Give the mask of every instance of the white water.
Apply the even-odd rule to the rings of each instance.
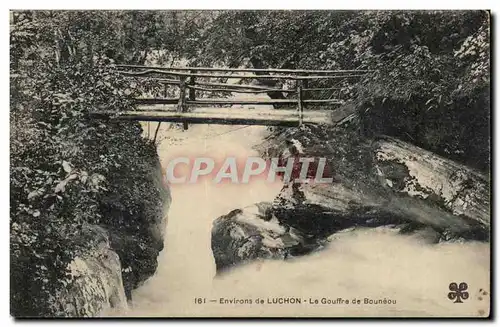
[[[349,231],[336,235],[328,249],[310,256],[288,261],[260,261],[236,269],[214,280],[215,265],[211,250],[211,230],[213,220],[229,211],[263,201],[272,201],[283,186],[278,182],[271,184],[257,179],[248,184],[212,184],[206,180],[195,184],[177,184],[171,186],[172,204],[169,210],[164,250],[160,253],[157,273],[131,294],[133,298],[128,310],[107,314],[115,316],[149,316],[160,317],[183,316],[427,316],[456,316],[487,315],[489,311],[489,295],[481,295],[480,289],[489,291],[489,244],[479,243],[429,245],[412,236],[401,236],[385,228]],[[187,131],[168,128],[169,124],[163,124],[157,137],[161,140],[158,151],[163,167],[172,158],[179,156],[187,157],[204,156],[224,159],[227,155],[242,158],[258,155],[251,147],[260,143],[266,132],[266,127],[254,126],[190,125]],[[338,298],[351,299],[396,299],[397,305],[307,305],[308,299]],[[270,299],[281,296],[298,297],[303,300],[302,304],[274,305],[218,304],[219,298],[257,299]],[[462,304],[455,304],[447,298],[448,286],[452,282],[468,282],[470,298]],[[217,303],[195,304],[195,298],[215,299]],[[157,123],[151,123],[150,134],[154,133]]]
[[[128,310],[110,314],[120,316],[154,316],[159,317],[182,316],[339,316],[347,315],[368,316],[487,315],[489,296],[480,295],[479,289],[489,290],[489,245],[478,243],[427,245],[415,237],[398,235],[385,228],[349,231],[337,235],[327,250],[291,261],[260,261],[234,270],[220,278],[214,279],[215,267],[210,245],[212,220],[230,211],[261,201],[271,201],[279,192],[281,185],[256,181],[247,185],[215,184],[207,183],[172,185],[172,204],[168,214],[165,248],[159,256],[159,265],[156,274],[135,291]],[[174,156],[207,155],[218,158],[227,155],[242,157],[257,154],[250,148],[260,141],[266,130],[262,127],[197,125],[186,131],[161,129],[159,136],[164,138],[158,149],[164,164]],[[195,298],[202,297],[219,301],[221,297],[243,299],[272,298],[281,296],[298,297],[307,302],[311,299],[331,298],[390,299],[398,301],[396,305],[311,305],[307,304],[267,305],[248,304],[226,305],[215,303],[195,304]],[[447,299],[449,282],[468,282],[470,298],[462,304],[456,304]]]
[[[234,209],[250,205],[262,201],[272,201],[282,187],[281,182],[269,183],[260,180],[250,184],[214,184],[205,180],[194,184],[179,184],[171,185],[172,203],[168,213],[165,247],[159,258],[159,267],[157,273],[140,288],[133,293],[133,301],[129,315],[147,315],[162,316],[193,315],[196,308],[191,306],[195,297],[207,296],[210,292],[215,271],[215,265],[210,246],[212,221]],[[266,131],[265,127],[257,127],[205,125],[192,126],[186,131],[160,129],[159,137],[164,139],[158,149],[164,168],[170,158],[181,156],[191,157],[198,156],[208,156],[212,158],[223,158],[230,156],[241,158],[257,155],[257,152],[251,149]]]

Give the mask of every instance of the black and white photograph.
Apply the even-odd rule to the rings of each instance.
[[[41,10],[9,9],[9,147],[9,204],[10,316],[21,318],[492,318],[492,120],[491,43],[493,13],[489,10],[200,10]]]

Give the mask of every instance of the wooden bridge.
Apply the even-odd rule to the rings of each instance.
[[[352,113],[337,109],[348,99],[340,93],[347,87],[356,83],[370,71],[363,70],[303,70],[281,69],[227,68],[179,67],[154,67],[131,65],[117,65],[120,73],[140,84],[149,85],[150,90],[157,90],[148,97],[136,98],[137,110],[121,112],[111,111],[100,111],[92,114],[97,117],[123,120],[181,122],[186,130],[189,124],[227,124],[250,125],[269,125],[293,127],[303,124],[329,124],[337,122]],[[259,94],[268,95],[264,98],[258,98]]]

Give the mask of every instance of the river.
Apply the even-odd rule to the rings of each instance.
[[[281,182],[267,183],[263,180],[253,180],[248,184],[215,184],[206,179],[193,184],[176,184],[171,186],[172,202],[169,210],[164,249],[160,254],[157,272],[140,287],[133,291],[128,311],[112,312],[113,316],[183,317],[206,316],[374,316],[413,316],[488,315],[488,295],[484,295],[482,290],[489,290],[489,244],[476,242],[430,245],[413,236],[402,236],[387,228],[349,230],[338,234],[326,250],[304,257],[287,261],[260,261],[235,269],[221,277],[215,278],[215,262],[210,248],[212,220],[233,210],[262,201],[272,201],[282,188]],[[158,134],[158,152],[164,168],[171,158],[181,156],[190,158],[204,156],[223,159],[228,156],[242,158],[258,155],[252,147],[260,143],[268,131],[261,126],[190,125],[188,130],[184,131],[163,122]],[[469,283],[470,300],[458,305],[447,298],[449,283],[456,281]],[[285,304],[271,304],[276,299],[299,298],[303,303]],[[396,301],[396,305],[362,303],[368,301]],[[338,302],[338,298],[361,301],[361,305]],[[220,300],[230,302],[235,299],[254,303],[220,304]],[[151,123],[149,137],[154,133],[156,123]],[[270,304],[254,304],[262,299]]]

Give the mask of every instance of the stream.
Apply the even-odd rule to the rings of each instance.
[[[488,283],[475,285],[473,281],[489,281],[489,244],[476,242],[429,245],[410,235],[401,236],[389,228],[359,229],[337,233],[325,250],[303,257],[285,261],[258,261],[235,269],[215,279],[215,264],[211,249],[211,232],[213,220],[235,209],[245,207],[261,201],[272,201],[282,188],[281,182],[269,183],[264,180],[253,180],[248,184],[212,183],[207,179],[193,183],[171,185],[172,204],[169,210],[164,249],[160,254],[157,273],[132,293],[132,299],[126,312],[113,312],[113,316],[183,317],[208,316],[347,316],[407,316],[487,315],[487,297],[482,295],[480,289],[489,289]],[[171,158],[180,156],[192,158],[204,156],[223,159],[229,155],[244,159],[258,154],[251,147],[260,143],[268,132],[267,127],[226,125],[192,125],[185,131],[164,122],[158,133],[158,152],[164,168]],[[447,299],[449,283],[467,281],[471,300],[458,305]],[[267,301],[287,297],[300,299],[302,303],[288,304],[255,304],[257,299]],[[339,298],[364,302],[381,300],[383,303],[358,305],[335,301]],[[220,300],[251,300],[254,304],[220,304]],[[150,134],[154,132],[157,123],[149,123]],[[384,299],[397,302],[395,304],[383,304]],[[316,299],[320,304],[309,304]],[[148,124],[143,124],[146,134]]]

